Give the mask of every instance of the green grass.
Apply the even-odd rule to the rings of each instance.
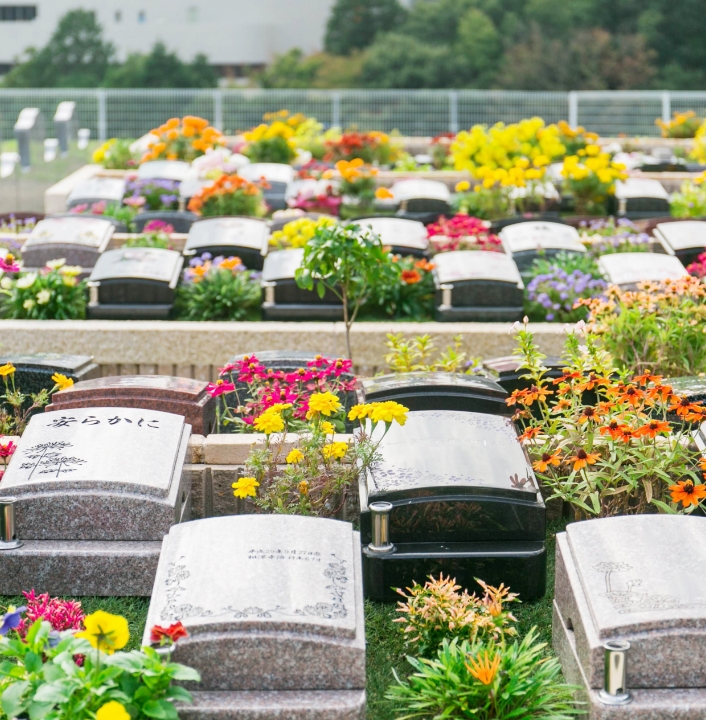
[[[403,637],[398,625],[392,622],[396,616],[395,605],[366,602],[365,607],[367,652],[367,720],[394,720],[395,714],[393,706],[385,697],[386,690],[394,680],[393,668],[401,678],[407,674],[406,649]],[[526,634],[532,626],[538,626],[540,640],[551,646],[552,603],[554,579],[555,533],[563,531],[566,521],[559,520],[549,524],[547,535],[547,592],[541,600],[516,605],[513,610],[518,620],[518,629],[521,635]],[[130,641],[127,650],[139,647],[143,632],[149,603],[149,598],[91,598],[81,598],[84,611],[90,613],[98,609],[125,616],[129,621]],[[0,597],[0,609],[10,604],[19,605],[24,598]]]

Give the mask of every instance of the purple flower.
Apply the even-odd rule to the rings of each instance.
[[[21,620],[21,614],[27,610],[26,606],[17,607],[9,606],[6,613],[2,618],[0,625],[0,636],[4,636],[11,630],[16,630],[20,624]]]
[[[159,197],[160,201],[163,205],[168,206],[178,201],[178,196],[174,194],[161,194]]]

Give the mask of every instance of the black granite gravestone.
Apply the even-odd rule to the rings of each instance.
[[[668,255],[653,253],[638,253],[617,253],[601,256],[598,260],[598,266],[609,284],[618,286],[624,290],[636,290],[639,283],[648,281],[655,282],[678,279],[689,275],[684,266],[677,257]]]
[[[695,261],[701,253],[706,252],[706,222],[694,220],[686,220],[677,222],[661,223],[655,227],[654,236],[668,254],[676,256],[685,267]]]
[[[379,236],[382,243],[385,247],[390,247],[392,253],[406,256],[425,257],[429,256],[429,241],[426,228],[423,223],[417,221],[391,217],[371,217],[355,220],[356,224],[364,228],[368,227]]]
[[[294,169],[290,165],[279,163],[252,163],[241,168],[238,172],[240,176],[253,183],[257,183],[263,180],[271,187],[263,189],[264,198],[271,210],[279,210],[287,207],[286,199],[287,188],[294,180]]]
[[[450,203],[451,195],[447,186],[443,183],[438,181],[421,179],[409,179],[399,181],[394,183],[391,190],[395,200],[399,204],[398,215],[412,220],[416,220],[427,223],[436,221],[440,215],[448,215],[450,211]]]
[[[174,301],[175,291],[184,260],[180,253],[170,250],[150,248],[121,248],[105,252],[96,264],[89,279],[90,300],[88,307],[88,317],[94,319],[168,319]]]
[[[557,222],[532,221],[510,224],[503,228],[499,235],[506,253],[513,258],[522,273],[529,272],[535,259],[542,257],[550,259],[560,253],[572,253],[579,254],[587,252],[584,246],[580,241],[580,237],[576,228]]]
[[[199,220],[199,216],[193,213],[186,211],[149,211],[137,214],[132,222],[137,233],[143,232],[145,226],[151,222],[157,220],[170,224],[176,233],[188,233],[193,223]]]
[[[634,219],[653,217],[663,215],[669,215],[670,208],[669,195],[661,183],[657,180],[638,178],[629,178],[624,181],[617,181],[615,191],[615,200],[617,204],[617,211],[618,215]]]
[[[50,390],[56,383],[50,378],[56,373],[62,374],[76,382],[100,377],[100,369],[91,356],[61,354],[57,353],[37,353],[35,354],[12,354],[0,355],[0,365],[11,363],[15,368],[15,386],[25,394],[37,393],[44,389]]]
[[[532,385],[532,381],[524,377],[529,371],[525,368],[519,366],[521,362],[517,356],[505,356],[485,360],[482,366],[498,377],[496,382],[509,394],[516,390],[527,389]],[[548,370],[544,377],[548,379],[554,379],[562,376],[566,362],[559,357],[551,356],[543,359],[543,364]]]
[[[262,270],[264,258],[268,251],[269,231],[268,224],[263,220],[246,217],[214,217],[203,219],[193,224],[189,232],[184,250],[185,256],[198,255],[208,251],[212,256],[239,257],[248,269]]]
[[[412,410],[448,410],[476,412],[508,416],[514,412],[505,402],[508,394],[501,386],[489,379],[457,373],[441,372],[408,372],[363,379],[360,395],[360,402],[397,401]]]
[[[264,262],[262,280],[263,295],[262,316],[264,320],[341,320],[343,316],[342,302],[328,289],[321,299],[317,292],[300,288],[295,281],[295,271],[300,267],[304,253],[304,249],[288,249],[269,253]]]
[[[392,425],[379,446],[381,460],[360,480],[361,536],[364,546],[364,579],[366,596],[376,600],[392,600],[396,598],[395,587],[409,587],[415,581],[422,582],[431,574],[449,575],[466,588],[474,588],[474,578],[480,578],[494,585],[504,583],[526,600],[543,596],[545,589],[546,575],[545,536],[545,507],[529,460],[510,418],[481,413],[438,410],[409,412],[405,426]],[[377,503],[388,503],[389,546],[385,552],[376,546],[371,510],[378,511]],[[382,434],[384,428],[378,426],[373,435]]]
[[[453,251],[438,254],[434,257],[436,294],[436,320],[441,321],[513,321],[521,319],[523,313],[524,285],[517,266],[511,257],[502,253],[483,251]]]

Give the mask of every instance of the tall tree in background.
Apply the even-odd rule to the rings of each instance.
[[[97,21],[93,11],[73,10],[65,14],[60,20],[47,45],[41,49],[31,48],[27,50],[27,59],[14,67],[5,78],[5,85],[11,87],[96,87],[101,83],[114,54],[114,46],[103,40],[101,27]]]
[[[335,55],[350,55],[355,49],[363,49],[372,43],[378,33],[390,31],[403,22],[407,13],[397,0],[336,0],[327,23],[325,39],[325,50]]]

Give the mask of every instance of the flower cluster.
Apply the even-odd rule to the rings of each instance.
[[[586,307],[576,305],[578,298],[592,298],[601,294],[607,286],[606,282],[578,269],[568,272],[564,269],[552,264],[546,272],[535,275],[527,286],[528,314],[532,320],[541,321],[574,322],[586,317]]]
[[[381,165],[387,165],[396,160],[400,152],[392,145],[389,135],[376,131],[364,132],[351,131],[335,135],[329,131],[325,145],[327,150],[324,160],[331,162],[337,162],[341,160],[349,161],[359,159],[366,163]]]
[[[329,182],[319,182],[316,187],[306,187],[300,191],[296,197],[290,198],[287,201],[290,208],[297,208],[312,213],[322,213],[332,215],[338,215],[343,200],[338,191],[337,186]]]
[[[101,164],[105,169],[127,169],[134,168],[137,164],[130,149],[131,141],[123,139],[112,138],[95,150],[92,156],[93,163]]]
[[[186,116],[182,119],[171,118],[163,125],[150,131],[156,138],[148,147],[140,162],[164,159],[169,160],[180,160],[189,162],[224,143],[223,135],[217,130],[209,125],[207,120],[193,116]]]
[[[599,145],[590,144],[576,154],[565,157],[561,173],[565,180],[566,187],[574,197],[576,214],[599,214],[605,213],[607,198],[615,194],[615,181],[627,179],[627,175],[624,165],[612,161],[610,154],[602,151]]]
[[[694,111],[689,110],[684,112],[675,111],[671,120],[665,122],[660,118],[655,119],[655,125],[660,128],[662,137],[667,138],[694,138],[699,128],[702,123],[702,119],[697,117]]]
[[[645,372],[636,376],[616,376],[610,356],[601,349],[592,335],[586,335],[584,345],[576,332],[568,336],[565,350],[566,366],[561,377],[550,382],[531,333],[525,328],[518,328],[519,354],[531,385],[527,388],[514,391],[506,402],[517,409],[514,418],[525,425],[520,440],[525,442],[540,480],[560,498],[572,505],[577,518],[649,512],[651,507],[663,512],[690,511],[706,496],[706,489],[694,469],[696,457],[688,442],[691,423],[701,423],[706,417],[706,407],[677,395],[661,376]],[[673,413],[683,425],[674,426],[668,420]]]
[[[501,242],[499,237],[490,231],[490,222],[462,213],[458,213],[449,219],[444,216],[440,217],[436,223],[431,223],[427,228],[429,238],[436,252],[442,252],[460,250],[471,250],[475,249],[489,251],[501,251]]]
[[[412,256],[391,255],[392,267],[397,277],[396,283],[391,277],[386,283],[377,283],[365,305],[365,310],[380,312],[391,317],[421,319],[432,317],[435,287],[432,272],[436,266],[424,258],[420,259]]]
[[[282,110],[265,116],[266,122],[259,125],[243,135],[247,144],[243,152],[254,162],[260,162],[291,163],[296,156],[297,142],[295,138],[295,130],[307,118],[300,114],[290,116],[287,110]]]
[[[687,271],[693,276],[698,278],[702,278],[706,277],[706,253],[701,253],[697,258],[697,260],[687,266]]]
[[[348,196],[359,199],[360,201],[369,202],[375,197],[375,178],[378,173],[378,169],[366,164],[361,158],[356,158],[352,160],[341,160],[336,163],[336,169],[339,173],[341,177],[340,191],[344,196]]]
[[[136,237],[131,237],[125,242],[124,247],[139,247],[165,249],[172,249],[171,242],[171,235],[174,231],[174,227],[170,224],[160,220],[152,220],[144,226],[142,234]]]
[[[29,627],[38,619],[49,621],[54,631],[77,630],[82,630],[85,615],[82,609],[81,602],[50,597],[47,593],[37,595],[34,590],[23,592],[26,601],[25,616],[20,621],[16,629],[21,637],[25,636]]]
[[[336,222],[332,218],[322,217],[315,219],[304,217],[288,222],[281,230],[273,232],[270,239],[270,245],[279,249],[304,247],[307,243],[314,235],[318,228],[329,226]]]
[[[253,183],[237,175],[224,175],[219,177],[213,185],[202,188],[189,200],[188,210],[205,217],[214,216],[261,216],[265,214],[266,209],[261,190],[270,187],[266,182]]]
[[[30,233],[36,225],[37,221],[36,217],[18,218],[11,212],[9,216],[1,217],[0,220],[0,236],[5,235],[12,235]]]
[[[597,258],[604,254],[631,252],[649,252],[651,239],[647,233],[643,232],[630,220],[626,218],[611,218],[600,218],[588,221],[582,220],[579,225],[581,240],[592,257]]]
[[[126,182],[126,192],[123,200],[123,204],[136,209],[150,210],[154,211],[161,210],[178,210],[179,194],[179,181],[163,179],[146,179],[132,178]]]
[[[678,192],[672,194],[670,201],[670,212],[673,217],[703,217],[706,213],[706,183],[706,171],[700,175],[696,176],[693,180],[687,180],[682,183]],[[704,151],[704,161],[706,161],[706,151]]]

